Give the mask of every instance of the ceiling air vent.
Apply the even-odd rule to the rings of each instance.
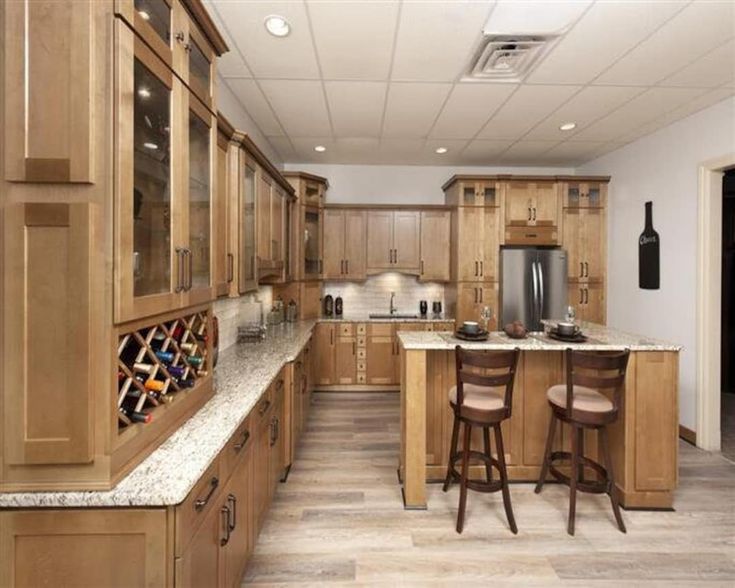
[[[463,80],[469,81],[520,82],[548,51],[556,36],[526,35],[486,35],[475,53]]]

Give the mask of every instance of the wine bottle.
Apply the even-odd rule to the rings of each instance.
[[[133,422],[143,423],[147,423],[151,422],[152,418],[152,414],[143,413],[128,409],[122,405],[119,410],[124,415]]]
[[[155,354],[157,358],[164,362],[169,363],[173,361],[174,359],[175,354],[173,352],[167,351],[156,351]]]
[[[188,356],[187,359],[188,363],[193,366],[198,366],[202,365],[203,361],[203,358],[195,356]]]
[[[196,382],[194,378],[189,378],[187,379],[182,379],[178,381],[179,386],[182,388],[189,388],[194,386]]]
[[[645,227],[639,238],[639,287],[642,289],[660,289],[660,241],[659,234],[653,229],[652,212],[652,201],[645,202]]]
[[[186,372],[186,368],[178,366],[167,366],[167,370],[172,377],[176,379],[184,377]]]
[[[180,348],[184,351],[188,353],[191,353],[196,347],[194,343],[181,343]]]
[[[150,378],[145,381],[145,388],[150,391],[159,392],[164,389],[165,383],[162,381]]]
[[[133,366],[133,370],[136,372],[140,372],[148,374],[152,373],[155,367],[151,364],[141,363],[135,363]]]

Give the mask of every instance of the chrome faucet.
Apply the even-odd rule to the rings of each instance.
[[[397,310],[394,303],[395,296],[395,292],[391,292],[390,301],[390,314],[393,315],[397,312]]]

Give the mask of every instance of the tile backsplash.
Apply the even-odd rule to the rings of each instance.
[[[389,272],[370,277],[363,283],[324,282],[323,295],[331,294],[335,298],[340,294],[343,299],[344,314],[348,316],[352,314],[367,314],[371,312],[388,312],[391,292],[395,292],[395,304],[399,313],[419,313],[419,300],[426,300],[431,313],[431,302],[439,300],[444,304],[444,285],[439,283],[427,283],[419,282],[417,278],[395,272]]]
[[[236,298],[226,298],[218,299],[214,304],[214,311],[219,321],[219,331],[220,351],[225,350],[236,342],[238,326],[252,322],[261,322],[261,312],[267,313],[272,305],[272,289],[269,285],[261,288],[256,292]]]

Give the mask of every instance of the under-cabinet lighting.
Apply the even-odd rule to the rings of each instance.
[[[577,125],[573,122],[566,122],[568,123],[564,123],[558,128],[562,131],[569,131],[575,129]]]
[[[286,37],[290,32],[290,25],[285,18],[277,15],[271,15],[266,17],[264,22],[267,30],[271,35],[278,37]]]

